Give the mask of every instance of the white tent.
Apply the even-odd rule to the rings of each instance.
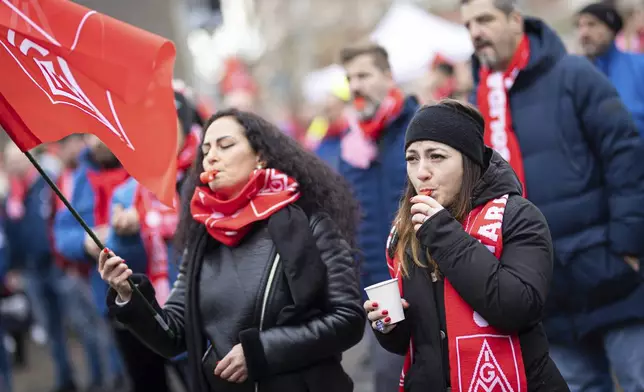
[[[465,61],[472,55],[473,49],[467,30],[462,26],[429,13],[414,4],[399,1],[393,4],[370,35],[371,40],[383,46],[388,51],[394,77],[398,83],[402,84],[415,80],[426,72],[431,62],[437,54],[455,62]],[[344,72],[341,66],[334,64],[327,67],[313,71],[306,76],[303,81],[303,94],[306,99],[313,102],[317,101],[325,95],[338,77],[344,77]]]
[[[428,70],[428,66],[437,54],[455,62],[466,61],[474,51],[467,30],[462,26],[429,13],[416,5],[405,2],[395,2],[384,16],[371,35],[371,39],[384,47],[388,51],[394,77],[400,84],[416,79]]]

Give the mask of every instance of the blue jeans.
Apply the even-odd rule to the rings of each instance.
[[[644,392],[644,323],[637,324],[611,330],[605,333],[598,339],[591,343],[580,344],[575,346],[565,346],[550,344],[550,354],[564,378],[567,382],[572,392],[609,392],[615,390],[611,372],[615,375],[620,386],[624,392]]]
[[[68,385],[73,382],[73,377],[69,354],[66,344],[66,336],[63,324],[63,311],[65,308],[64,298],[60,295],[58,284],[59,277],[54,267],[41,269],[31,269],[26,273],[27,283],[27,293],[32,299],[35,314],[45,326],[49,339],[51,353],[56,371],[56,386]]]
[[[69,323],[80,339],[84,348],[90,374],[90,385],[103,385],[104,381],[120,377],[124,374],[124,369],[118,352],[114,353],[116,350],[109,326],[103,316],[99,314],[92,297],[91,291],[86,281],[81,277],[67,275],[59,271],[60,275],[59,281],[59,291],[64,299],[65,305],[65,313]],[[108,362],[107,370],[103,365],[104,361]]]

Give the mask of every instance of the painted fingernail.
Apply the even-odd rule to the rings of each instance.
[[[384,320],[385,323],[389,323],[391,320],[391,318],[390,317],[386,317]]]
[[[388,315],[388,311],[387,310],[383,310],[382,313],[382,315]]]
[[[109,249],[108,248],[104,248],[103,251],[105,254],[109,253]]]
[[[375,309],[376,308],[378,307],[378,303],[377,302],[373,302],[372,305]]]

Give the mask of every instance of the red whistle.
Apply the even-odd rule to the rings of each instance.
[[[214,170],[212,171],[206,171],[200,174],[200,180],[203,184],[207,184],[214,180],[218,173],[218,171]]]
[[[427,196],[431,196],[432,194],[432,190],[422,190],[420,193],[423,195]]]

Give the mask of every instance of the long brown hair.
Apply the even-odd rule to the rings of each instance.
[[[410,269],[410,261],[406,254],[407,249],[411,249],[411,262],[422,268],[429,267],[421,260],[421,245],[417,238],[411,219],[411,198],[416,195],[416,191],[408,179],[405,192],[401,200],[399,209],[394,221],[397,237],[394,254],[400,265],[403,276],[408,277]],[[472,209],[472,199],[474,189],[483,172],[481,167],[463,154],[463,172],[461,188],[455,199],[450,205],[445,207],[455,219],[462,223]],[[470,106],[462,104],[452,100],[444,100],[439,103],[449,105],[469,116],[482,119],[478,111]],[[424,248],[424,257],[432,266],[434,271],[438,272],[437,266],[426,248]]]

